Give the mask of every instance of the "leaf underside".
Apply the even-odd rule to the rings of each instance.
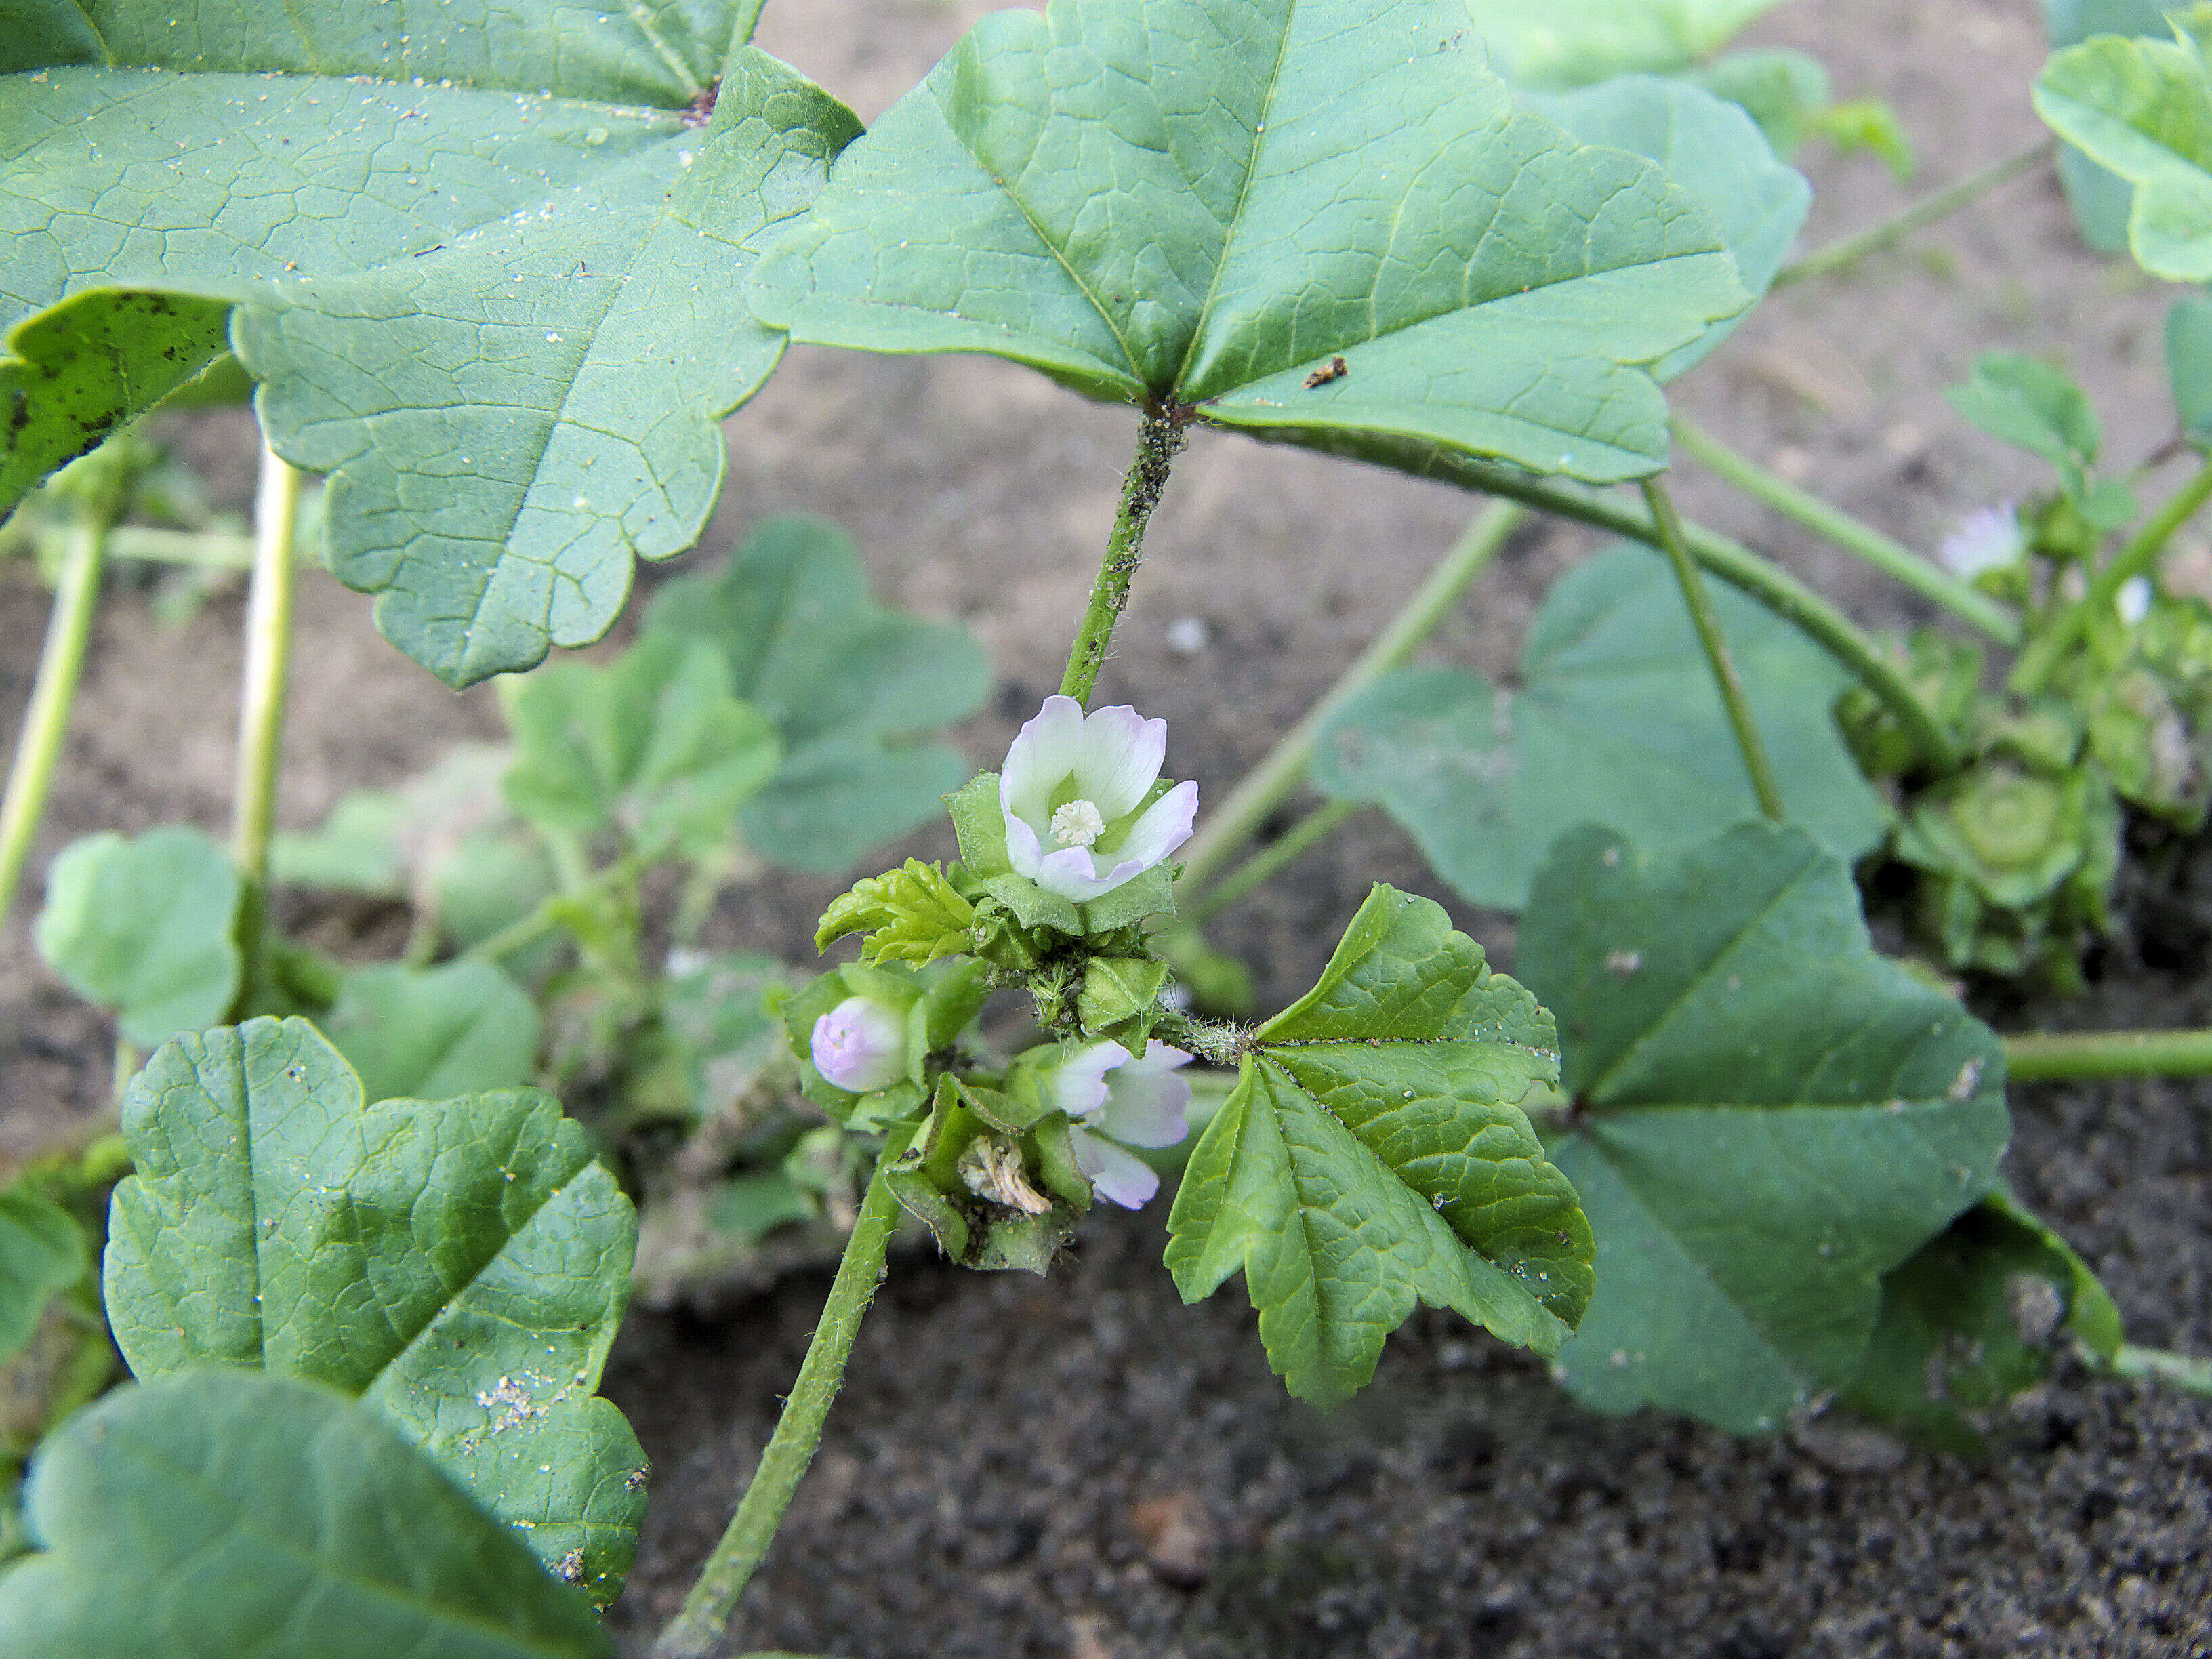
[[[1873,953],[1848,867],[1796,828],[1752,823],[1667,858],[1640,854],[1616,832],[1586,827],[1562,838],[1537,878],[1520,937],[1520,970],[1559,1020],[1565,1086],[1579,1104],[1578,1121],[1551,1139],[1551,1153],[1580,1192],[1597,1240],[1597,1288],[1576,1340],[1560,1351],[1567,1388],[1585,1403],[1613,1413],[1660,1404],[1740,1433],[1771,1431],[1854,1376],[1874,1328],[1884,1277],[1990,1188],[2008,1131],[1996,1038],[1955,1003]]]
[[[117,1342],[142,1382],[209,1363],[308,1378],[362,1397],[551,1565],[580,1550],[579,1578],[603,1602],[620,1589],[642,1510],[642,1455],[621,1413],[593,1393],[626,1297],[635,1213],[576,1125],[535,1090],[363,1105],[357,1079],[340,1055],[305,1020],[261,1020],[174,1040],[158,1053],[126,1093],[123,1127],[138,1172],[116,1189],[104,1278]]]
[[[1234,1272],[1243,1271],[1270,1362],[1294,1395],[1327,1401],[1353,1393],[1370,1378],[1385,1339],[1420,1302],[1453,1309],[1510,1341],[1552,1352],[1578,1316],[1589,1291],[1589,1236],[1571,1188],[1546,1158],[1517,1102],[1555,1073],[1551,1021],[1519,985],[1487,969],[1479,946],[1451,929],[1440,907],[1379,885],[1353,921],[1315,992],[1255,1032],[1235,1089],[1193,1153],[1170,1217],[1167,1262],[1186,1301],[1208,1295]]]
[[[1664,403],[1645,368],[1747,302],[1722,236],[1705,211],[1650,161],[1574,140],[1515,106],[1457,4],[1413,0],[1057,0],[1045,11],[993,14],[839,160],[830,185],[758,269],[754,309],[803,340],[882,351],[981,351],[1024,362],[1095,398],[1190,405],[1211,422],[1393,461],[1401,443],[1436,445],[1601,482],[1644,475],[1665,464]]]

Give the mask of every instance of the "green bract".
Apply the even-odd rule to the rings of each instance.
[[[369,1410],[302,1381],[202,1369],[116,1393],[75,1418],[41,1449],[28,1483],[26,1515],[40,1553],[0,1576],[0,1650],[45,1659],[113,1659],[125,1654],[185,1659],[386,1659],[413,1653],[447,1659],[606,1659],[615,1650],[583,1596],[550,1580],[511,1531],[479,1510],[438,1467]]]
[[[872,848],[927,821],[969,773],[965,761],[947,744],[908,740],[959,720],[979,705],[990,689],[990,664],[970,635],[957,624],[924,621],[876,603],[849,538],[823,521],[790,516],[764,523],[720,573],[682,575],[656,592],[643,620],[647,635],[702,639],[721,653],[733,691],[772,723],[783,745],[783,761],[773,778],[741,811],[745,841],[759,854],[787,867],[822,873],[842,872]]]
[[[141,1382],[209,1363],[310,1378],[360,1397],[523,1540],[548,1567],[564,1563],[601,1602],[612,1599],[629,1564],[643,1504],[643,1457],[621,1413],[593,1393],[623,1307],[637,1224],[629,1200],[552,1098],[532,1090],[364,1105],[356,1075],[311,1025],[265,1019],[175,1040],[159,1051],[127,1091],[123,1123],[138,1173],[116,1188],[104,1278],[117,1343]]]
[[[2212,280],[2212,73],[2205,54],[2212,36],[2212,5],[2168,13],[2176,40],[2102,36],[2055,53],[2035,85],[2034,106],[2045,122],[2087,155],[2135,187],[2128,222],[2128,242],[2137,261],[2154,275],[2184,283]]]
[[[178,1031],[210,1026],[223,1018],[239,992],[242,963],[234,933],[241,884],[222,848],[196,828],[167,826],[149,831],[133,842],[106,831],[74,842],[57,858],[49,874],[47,900],[37,922],[36,942],[46,960],[81,996],[116,1011],[122,1031],[131,1041],[151,1047]]]
[[[716,422],[766,378],[783,343],[724,301],[771,230],[805,204],[858,122],[794,72],[745,45],[758,4],[742,0],[650,0],[593,13],[536,0],[496,8],[472,0],[410,21],[385,7],[349,3],[298,10],[261,0],[178,21],[173,8],[128,0],[100,7],[96,30],[65,0],[36,0],[6,45],[0,88],[0,313],[11,320],[93,285],[156,289],[246,305],[233,325],[240,356],[264,386],[258,409],[276,446],[298,465],[330,473],[331,567],[347,582],[380,593],[379,622],[395,643],[456,684],[533,664],[552,643],[580,644],[602,634],[628,594],[633,555],[662,557],[690,546],[710,508],[725,464]]]
[[[1313,781],[1326,795],[1377,802],[1413,835],[1439,873],[1471,902],[1517,910],[1528,900],[1528,883],[1553,840],[1577,823],[1611,823],[1661,851],[1692,843],[1758,810],[1704,654],[1667,564],[1646,549],[1622,546],[1587,562],[1554,585],[1524,644],[1519,688],[1506,691],[1459,669],[1418,668],[1389,673],[1351,702],[1316,738]],[[1856,858],[1881,838],[1881,809],[1837,734],[1826,708],[1848,677],[1793,628],[1729,589],[1715,589],[1712,598],[1792,816],[1840,855]]]
[[[1198,419],[1397,463],[1428,458],[1437,447],[1597,481],[1645,475],[1665,464],[1664,401],[1644,369],[1747,303],[1723,240],[1708,216],[1650,162],[1575,141],[1514,106],[1510,89],[1486,69],[1464,6],[1425,0],[1058,0],[1045,12],[991,15],[839,161],[831,185],[760,265],[755,310],[800,339],[885,352],[981,351],[1022,361],[1091,396],[1191,408]]]
[[[1956,1004],[1872,951],[1848,868],[1798,829],[1751,823],[1671,858],[1642,854],[1617,833],[1588,827],[1562,838],[1538,876],[1519,937],[1520,971],[1560,1023],[1564,1079],[1577,1109],[1550,1140],[1551,1153],[1581,1194],[1596,1237],[1597,1287],[1577,1337],[1560,1354],[1569,1390],[1601,1411],[1663,1405],[1740,1433],[1771,1431],[1856,1374],[1877,1318],[1882,1279],[1990,1188],[2008,1132],[1997,1040]]]
[[[1193,1152],[1171,1213],[1167,1263],[1186,1302],[1200,1298],[1242,1269],[1270,1362],[1295,1396],[1339,1400],[1367,1383],[1387,1337],[1420,1302],[1455,1310],[1507,1340],[1551,1353],[1580,1316],[1591,1290],[1589,1231],[1566,1178],[1547,1158],[1517,1102],[1557,1073],[1553,1020],[1516,982],[1488,969],[1479,945],[1452,929],[1440,906],[1378,884],[1352,922],[1315,990],[1251,1034],[1239,1061],[1237,1085]]]

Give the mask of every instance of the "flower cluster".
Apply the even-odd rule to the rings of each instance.
[[[1100,1042],[1071,1051],[1046,1077],[1051,1100],[1070,1120],[1070,1141],[1078,1165],[1097,1194],[1131,1210],[1139,1207],[1157,1194],[1160,1177],[1126,1147],[1160,1148],[1177,1145],[1189,1133],[1187,1112],[1192,1092],[1187,1081],[1175,1073],[1194,1057],[1153,1040],[1139,1060],[1116,1042]]]

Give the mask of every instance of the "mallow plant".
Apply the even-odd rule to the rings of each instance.
[[[1909,149],[1878,106],[1834,103],[1813,59],[1726,47],[1760,4],[1516,6],[1460,0],[1066,0],[988,17],[872,128],[750,41],[759,0],[617,8],[31,3],[0,39],[0,290],[9,309],[0,499],[56,580],[53,619],[0,822],[11,886],[39,824],[109,555],[242,563],[251,586],[231,846],[182,825],[80,841],[54,860],[35,934],[47,961],[119,1029],[117,1133],[36,1161],[0,1193],[0,1359],[37,1384],[0,1570],[0,1647],[37,1655],[603,1655],[651,1482],[637,1439],[597,1387],[630,1291],[738,1269],[798,1228],[842,1252],[821,1322],[771,1441],[655,1653],[715,1651],[806,1468],[900,1227],[966,1267],[1051,1273],[1094,1207],[1170,1200],[1165,1268],[1187,1300],[1242,1278],[1267,1359],[1292,1395],[1327,1405],[1357,1392],[1418,1304],[1535,1353],[1591,1409],[1670,1408],[1750,1436],[1846,1409],[1960,1455],[2057,1363],[2212,1392],[2204,1361],[2132,1346],[2095,1274],[2005,1183],[2008,1080],[2212,1069],[2207,1033],[1995,1034],[1943,972],[2070,981],[2111,914],[2123,851],[2194,833],[2206,811],[2212,612],[2161,580],[2165,551],[2212,491],[2212,312],[2185,291],[2167,331],[2177,434],[2142,465],[2110,470],[2087,398],[2039,358],[1988,357],[1954,398],[1962,417],[2050,463],[2043,495],[1990,509],[1931,561],[1669,416],[1666,396],[1773,286],[1824,278],[2051,159],[2039,145],[1796,264],[1802,141]],[[793,340],[867,351],[991,353],[1133,411],[1135,453],[1060,686],[980,775],[940,738],[988,690],[967,635],[878,605],[839,532],[806,520],[757,526],[731,562],[661,585],[620,653],[537,665],[613,624],[634,570],[697,541],[723,473],[722,430]],[[1179,450],[1201,425],[1449,481],[1486,500],[1409,604],[1249,775],[1212,800],[1168,769],[1164,723],[1093,696]],[[2053,0],[2054,53],[2035,89],[2088,235],[2177,283],[2207,279],[2212,9],[2096,33]],[[392,644],[456,686],[499,676],[509,738],[278,836],[271,808],[302,556],[368,593]],[[1245,973],[1206,942],[1207,921],[1370,804],[1397,818],[1462,899],[1521,915],[1510,978],[1430,899],[1376,885],[1306,994],[1255,1021]],[[1887,573],[1948,619],[1900,640],[1875,636],[1757,551],[1680,518],[1662,476],[1679,452]],[[1547,595],[1513,691],[1410,658],[1531,512],[1616,536]],[[265,447],[252,534],[159,521],[143,418],[250,386]],[[839,872],[943,811],[958,852],[858,879],[820,918],[827,969],[701,947],[717,896],[775,867]],[[289,888],[344,891],[405,914],[399,961],[343,964],[285,935]],[[1932,962],[1876,952],[1868,899],[1893,907]],[[1325,804],[1252,848],[1308,781]]]

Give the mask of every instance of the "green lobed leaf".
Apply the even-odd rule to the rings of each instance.
[[[497,8],[473,0],[410,18],[365,3],[297,10],[257,0],[173,27],[169,9],[131,0],[105,7],[92,45],[33,32],[58,61],[0,81],[0,319],[38,310],[87,285],[124,285],[241,302],[235,345],[264,387],[259,411],[281,453],[308,470],[331,472],[331,567],[351,585],[375,592],[386,636],[456,684],[536,663],[552,643],[582,644],[603,633],[627,595],[633,556],[666,556],[691,544],[710,509],[725,461],[716,421],[757,387],[781,355],[781,339],[727,302],[731,287],[781,220],[802,210],[858,121],[793,71],[745,44],[758,0],[648,0],[592,14],[538,0]]]
[[[2068,1329],[2092,1352],[2108,1359],[2123,1340],[2120,1316],[2107,1291],[2077,1254],[2000,1186],[1884,1280],[1881,1316],[1858,1376],[1841,1400],[1858,1413],[1902,1428],[1924,1443],[1965,1455],[1983,1450],[1983,1437],[1968,1416],[1996,1408],[2051,1374],[2057,1336]],[[2048,1287],[2041,1308],[2022,1290],[2030,1284]]]
[[[1978,356],[1969,381],[1946,389],[1946,398],[1962,416],[1985,433],[2042,457],[2057,470],[2066,494],[2079,501],[2089,492],[2088,474],[2100,448],[2101,433],[2097,416],[2086,394],[2070,376],[2039,361],[2014,353],[1991,352]]]
[[[70,1420],[39,1452],[27,1486],[27,1522],[40,1553],[0,1575],[0,1651],[49,1659],[114,1659],[125,1654],[185,1659],[389,1659],[402,1653],[447,1659],[610,1659],[616,1650],[584,1597],[550,1579],[509,1530],[484,1514],[434,1464],[372,1412],[301,1380],[202,1369],[118,1391]]]
[[[1468,0],[1467,11],[1474,30],[1489,41],[1495,67],[1521,85],[1534,88],[1577,87],[1632,70],[1662,73],[1686,69],[1715,52],[1778,0],[1547,0],[1540,6],[1520,0]]]
[[[1735,262],[1741,284],[1755,297],[1765,294],[1810,209],[1811,190],[1802,175],[1778,158],[1766,138],[1747,112],[1692,83],[1628,74],[1570,94],[1527,97],[1523,101],[1585,143],[1612,146],[1656,161],[1710,214]],[[1749,312],[1718,320],[1653,366],[1652,374],[1662,381],[1675,378],[1710,354]]]
[[[1242,1269],[1270,1362],[1294,1395],[1328,1401],[1351,1395],[1370,1379],[1385,1340],[1419,1302],[1454,1310],[1506,1340],[1549,1354],[1568,1334],[1590,1294],[1590,1237],[1572,1188],[1546,1157],[1517,1102],[1557,1073],[1552,1019],[1517,982],[1489,971],[1479,945],[1452,929],[1440,906],[1378,884],[1352,921],[1315,990],[1254,1033],[1240,1061],[1236,1087],[1193,1152],[1170,1216],[1167,1264],[1185,1301],[1199,1300]]]
[[[193,379],[227,351],[228,305],[165,294],[94,289],[24,318],[9,331],[5,356],[0,356],[0,518],[3,520],[31,488],[71,459],[88,452],[125,422],[144,412]]]
[[[1382,676],[1316,735],[1312,781],[1325,795],[1378,803],[1413,836],[1439,874],[1470,902],[1515,910],[1528,903],[1530,881],[1555,838],[1580,822],[1613,823],[1656,851],[1686,846],[1759,810],[1705,657],[1668,566],[1650,550],[1621,546],[1601,554],[1554,584],[1526,641],[1518,687],[1503,690],[1460,669],[1415,668]],[[1849,678],[1790,625],[1730,590],[1716,587],[1711,596],[1791,815],[1839,854],[1856,858],[1883,834],[1882,811],[1835,729],[1827,708]]]
[[[1723,240],[1707,215],[1650,162],[1574,141],[1515,106],[1459,3],[1441,0],[1056,0],[1044,11],[989,15],[838,161],[830,185],[759,265],[751,302],[800,340],[891,352],[980,351],[1021,361],[1094,398],[1192,407],[1195,419],[1398,463],[1403,445],[1437,446],[1600,482],[1645,475],[1665,465],[1664,401],[1644,369],[1747,303]]]
[[[706,640],[724,654],[734,690],[770,720],[786,747],[783,766],[741,817],[746,840],[760,854],[786,866],[823,874],[843,871],[873,848],[937,816],[942,798],[969,775],[965,760],[945,744],[907,741],[959,720],[979,706],[992,683],[988,659],[964,627],[920,619],[875,603],[851,540],[828,522],[793,514],[763,523],[720,573],[690,573],[663,586],[644,618],[647,633]]]
[[[1657,1404],[1739,1433],[1770,1432],[1857,1374],[1877,1319],[1882,1279],[1990,1189],[2008,1132],[1997,1039],[1957,1004],[1872,951],[1849,868],[1800,829],[1758,822],[1666,857],[1640,853],[1617,832],[1586,827],[1563,837],[1538,875],[1519,936],[1519,970],[1559,1021],[1565,1085],[1577,1108],[1548,1145],[1581,1196],[1596,1237],[1597,1288],[1576,1340],[1559,1352],[1566,1386],[1583,1403],[1612,1413]]]
[[[423,969],[397,963],[377,964],[346,973],[336,1004],[315,1024],[359,1075],[364,1099],[380,1101],[403,1097],[434,1099],[527,1085],[534,1078],[542,1026],[537,1005],[507,974],[488,962],[460,959]]]
[[[222,1019],[239,991],[242,964],[234,934],[241,884],[227,854],[203,830],[173,824],[148,831],[133,841],[106,831],[73,842],[56,858],[49,872],[46,902],[36,922],[35,939],[41,956],[81,996],[116,1012],[123,1035],[140,1045],[153,1047],[178,1031],[210,1026]]]
[[[2096,252],[2110,255],[2127,251],[2128,223],[2133,200],[2133,186],[2125,179],[2098,165],[2070,143],[2062,148],[2057,164],[2062,184],[2087,243]],[[2047,38],[2053,50],[2078,44],[2096,35],[2148,36],[2162,40],[2172,38],[2166,17],[2170,0],[2044,0]]]
[[[2165,328],[2165,354],[2170,385],[2182,436],[2201,450],[2212,449],[2212,298],[2202,294],[2185,294],[2170,308]]]
[[[2201,5],[2168,14],[2176,40],[2101,35],[2054,53],[2034,86],[2034,107],[2047,125],[2095,161],[2135,187],[2127,223],[2129,245],[2138,263],[2154,275],[2179,283],[2212,280],[2212,70],[2207,70],[2206,45],[2212,38],[2212,6]]]
[[[103,1279],[116,1341],[142,1382],[209,1363],[310,1378],[361,1397],[523,1540],[547,1566],[562,1564],[603,1603],[620,1589],[642,1512],[642,1453],[619,1410],[593,1393],[627,1296],[636,1216],[584,1133],[545,1093],[527,1090],[364,1105],[359,1082],[343,1058],[307,1021],[261,1019],[170,1042],[126,1091],[122,1126],[138,1172],[116,1188]]]
[[[720,656],[702,641],[647,635],[605,667],[567,660],[507,684],[507,713],[516,739],[516,760],[503,785],[514,809],[542,827],[586,835],[617,828],[647,856],[706,857],[729,840],[738,809],[774,775],[781,758],[778,739],[759,711],[732,696]]]
[[[40,1194],[18,1187],[0,1190],[0,1364],[9,1359],[28,1342],[50,1297],[76,1281],[87,1271],[88,1253],[82,1227],[69,1212]]]

